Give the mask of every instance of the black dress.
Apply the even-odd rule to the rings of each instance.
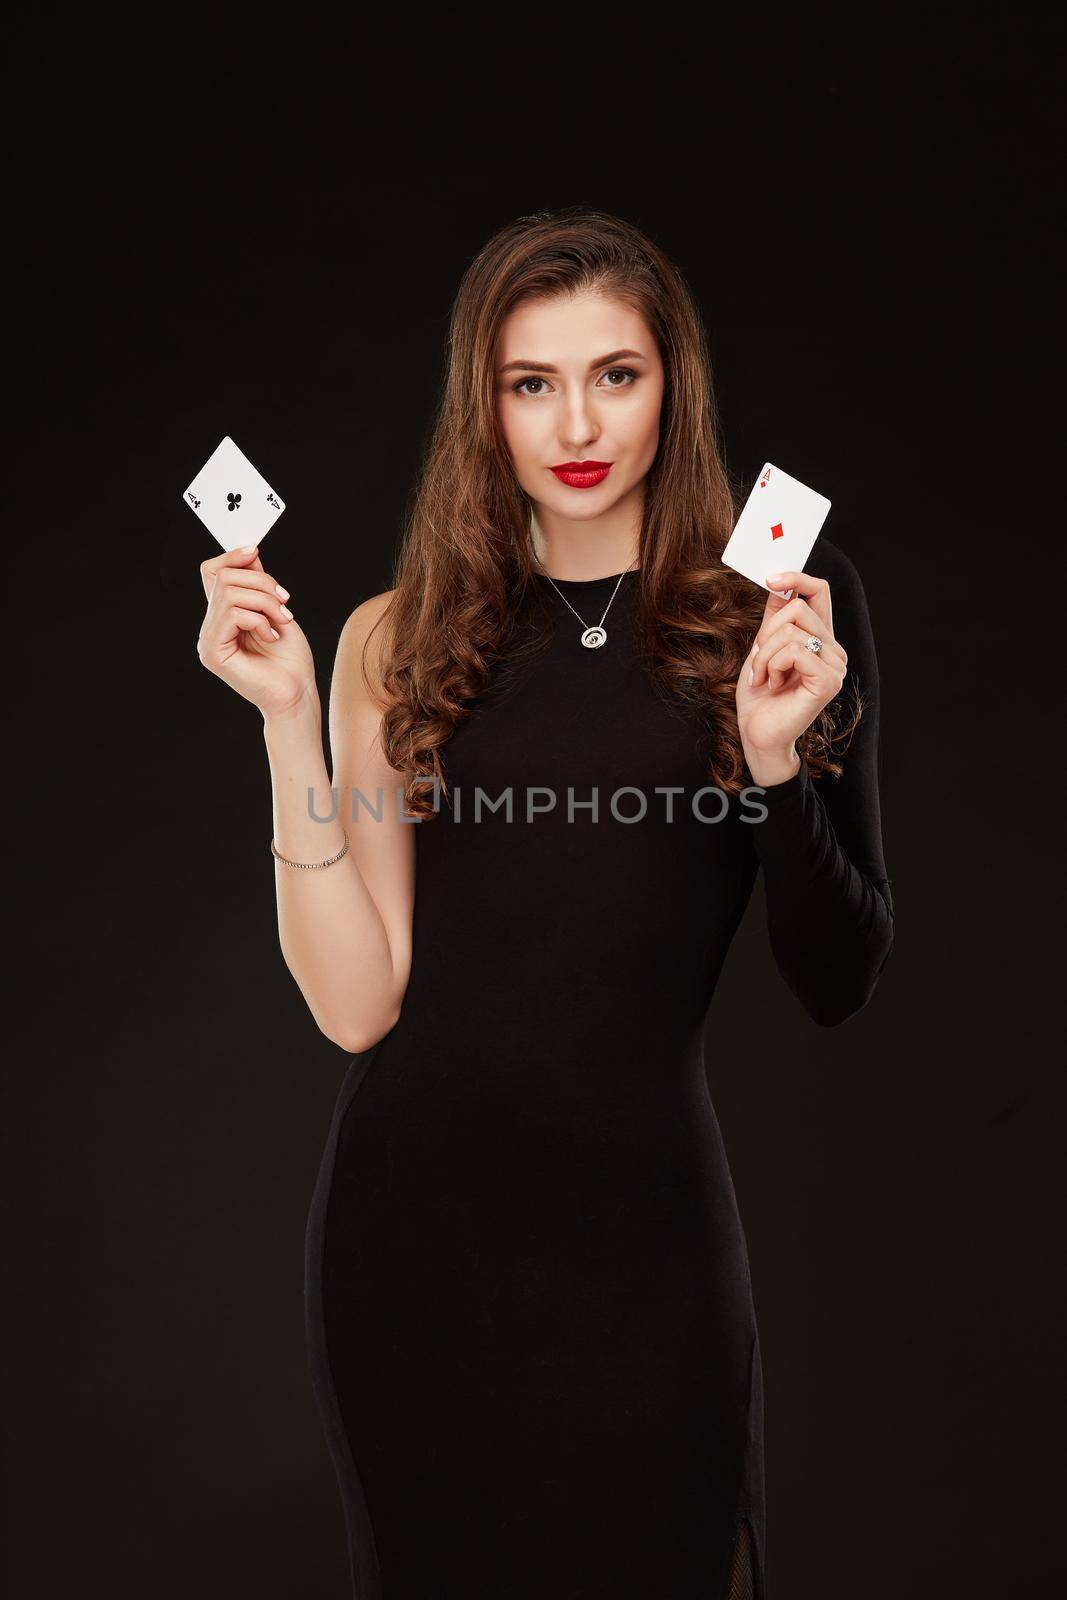
[[[607,644],[585,649],[578,619],[540,574],[518,615],[548,646],[519,669],[507,661],[442,752],[452,793],[418,829],[413,964],[400,1019],[381,1041],[348,1062],[308,1219],[306,1301],[311,1377],[343,1494],[357,1600],[734,1600],[765,1600],[762,1370],[744,1233],[704,1067],[704,1024],[719,974],[762,864],[772,951],[780,973],[816,1024],[838,1024],[866,1003],[892,947],[893,915],[882,850],[877,783],[877,667],[863,588],[849,557],[821,537],[807,569],[830,580],[835,630],[869,706],[837,780],[798,776],[727,807],[707,784],[707,728],[643,673],[632,628],[639,576],[626,573],[606,618]],[[615,586],[616,577],[556,583],[586,623],[598,622]]]

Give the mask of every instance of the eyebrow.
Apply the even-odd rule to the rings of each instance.
[[[498,369],[498,376],[514,370],[526,370],[557,374],[559,368],[550,364],[524,360],[514,360]],[[620,349],[590,362],[589,371],[624,358],[646,359],[642,352],[630,349]]]

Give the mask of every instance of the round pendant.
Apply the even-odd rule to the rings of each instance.
[[[593,626],[586,629],[581,636],[581,641],[586,648],[599,648],[606,642],[606,630],[598,626]]]

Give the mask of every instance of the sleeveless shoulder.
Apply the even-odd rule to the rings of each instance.
[[[334,694],[349,704],[368,702],[383,710],[388,702],[382,682],[384,665],[388,651],[390,636],[389,608],[396,590],[388,590],[365,599],[353,610],[342,627],[335,656],[331,688]]]

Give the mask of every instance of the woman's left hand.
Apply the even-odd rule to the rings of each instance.
[[[766,582],[777,589],[792,589],[791,599],[769,593],[762,622],[735,686],[738,727],[751,773],[760,782],[757,767],[767,773],[796,767],[795,741],[839,692],[846,678],[847,653],[833,635],[831,595],[827,581],[798,570],[767,574]],[[818,653],[807,648],[806,640],[814,633],[823,643]]]

